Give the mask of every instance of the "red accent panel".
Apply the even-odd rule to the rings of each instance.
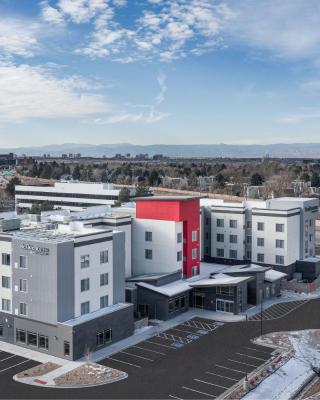
[[[177,200],[167,201],[169,200],[142,200],[136,199],[136,218],[172,221],[179,221],[183,222],[183,237],[184,241],[183,248],[183,254],[184,258],[183,265],[183,272],[185,277],[188,278],[192,276],[192,268],[196,267],[197,271],[196,274],[199,274],[200,266],[200,204],[199,199]],[[197,231],[197,240],[192,243],[192,231]],[[197,248],[197,258],[193,260],[192,257],[192,249]]]

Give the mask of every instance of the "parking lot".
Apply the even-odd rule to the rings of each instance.
[[[35,366],[39,364],[39,363],[32,360],[21,357],[20,356],[9,353],[2,351],[0,351],[0,376],[8,376],[8,379],[12,379],[12,376],[20,372]]]
[[[262,316],[264,320],[270,320],[284,317],[293,311],[305,304],[308,300],[297,300],[299,301],[284,302],[273,305],[262,312]],[[259,311],[258,313],[248,319],[248,320],[252,321],[256,321],[261,319],[261,314]]]
[[[138,344],[130,347],[99,362],[101,364],[126,371],[129,375],[132,369],[143,368],[150,368],[152,363],[166,356],[171,352],[181,349],[191,343],[200,339],[205,335],[216,330],[223,325],[222,323],[198,318],[194,318],[163,332],[160,332],[153,337]]]
[[[273,350],[260,346],[251,343],[250,346],[245,346],[241,348],[231,356],[227,357],[223,362],[212,364],[208,371],[204,371],[200,374],[174,392],[174,394],[169,394],[169,398],[176,399],[195,399],[216,398],[222,394],[238,382],[246,377],[246,375],[262,365],[271,358]]]

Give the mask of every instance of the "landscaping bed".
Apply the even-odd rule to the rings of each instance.
[[[19,378],[24,378],[41,376],[50,372],[60,367],[60,365],[52,363],[53,362],[46,362],[48,363],[41,364],[36,366],[17,374],[18,379]]]
[[[87,363],[69,372],[54,379],[54,381],[57,386],[73,386],[90,385],[108,383],[119,380],[127,378],[127,373],[114,369],[95,363]]]

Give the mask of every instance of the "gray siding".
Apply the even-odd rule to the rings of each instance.
[[[113,235],[113,303],[115,304],[121,302],[125,302],[125,241],[125,232],[114,232]]]
[[[75,280],[74,273],[75,275],[74,266],[74,246],[73,242],[66,242],[58,245],[57,258],[57,321],[62,322],[74,318],[74,293],[75,289],[74,280]]]

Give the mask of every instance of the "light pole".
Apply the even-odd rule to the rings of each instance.
[[[262,336],[263,332],[263,289],[260,289],[260,299],[261,303],[260,318],[260,336]]]

